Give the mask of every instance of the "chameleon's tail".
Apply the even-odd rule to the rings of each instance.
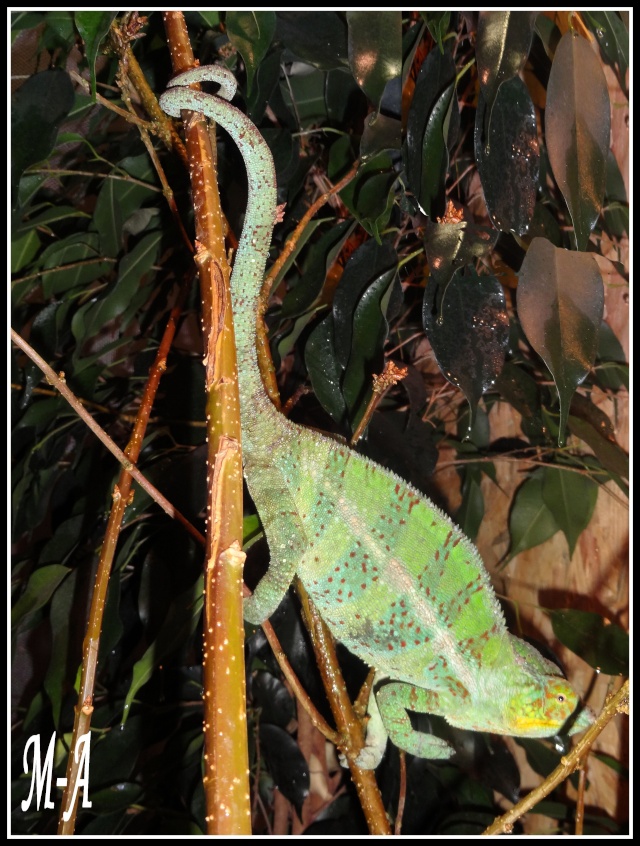
[[[176,77],[169,83],[171,88],[160,97],[160,104],[164,111],[177,118],[183,109],[200,112],[219,123],[231,136],[241,152],[247,170],[248,188],[248,200],[244,225],[233,267],[231,286],[238,362],[241,411],[244,445],[245,450],[254,439],[258,442],[256,427],[273,426],[284,419],[276,410],[266,394],[258,365],[256,349],[256,319],[259,295],[264,275],[276,213],[276,181],[272,155],[264,139],[249,118],[228,102],[234,95],[237,82],[229,70],[219,65],[211,65],[193,69]],[[216,96],[185,87],[201,81],[214,81],[221,86]]]

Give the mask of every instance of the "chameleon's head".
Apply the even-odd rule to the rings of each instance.
[[[579,698],[569,683],[559,676],[548,676],[540,680],[526,680],[512,693],[507,706],[507,718],[513,736],[534,737],[547,737],[559,732],[579,704]],[[595,720],[591,711],[585,708],[576,717],[569,730],[570,735],[585,729]]]

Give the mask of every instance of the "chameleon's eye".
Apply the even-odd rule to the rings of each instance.
[[[560,703],[564,703],[566,698],[564,695],[565,694],[558,694],[557,697],[557,702]]]

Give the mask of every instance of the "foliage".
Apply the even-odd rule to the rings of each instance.
[[[407,380],[392,391],[374,416],[362,449],[434,497],[433,470],[444,446],[465,458],[458,523],[474,537],[484,510],[480,480],[504,454],[545,458],[544,467],[523,465],[528,471],[513,496],[510,557],[563,531],[571,555],[594,510],[598,488],[611,480],[626,493],[626,455],[615,440],[613,425],[590,399],[595,386],[614,395],[626,386],[627,370],[621,346],[602,318],[603,280],[594,256],[604,237],[616,244],[628,233],[628,208],[617,166],[609,153],[609,103],[600,60],[583,35],[561,34],[552,16],[530,13],[392,12],[265,12],[187,13],[195,51],[203,65],[224,56],[240,79],[241,101],[273,149],[284,218],[274,235],[274,258],[315,195],[361,158],[358,176],[306,231],[274,290],[268,317],[272,353],[285,399],[308,380],[314,390],[292,409],[295,419],[350,437],[371,400],[371,379],[389,355],[410,367]],[[72,84],[66,70],[84,38],[83,62],[99,92],[117,103],[117,57],[103,51],[111,13],[14,12],[11,36],[34,46],[47,69],[28,77],[12,99],[12,325],[49,361],[115,441],[124,443],[180,280],[188,267],[153,166],[135,127]],[[125,514],[102,630],[91,764],[91,810],[78,819],[81,834],[193,834],[205,831],[201,767],[201,549],[138,489]],[[69,737],[88,596],[118,468],[31,363],[17,351],[12,357],[13,706],[13,833],[46,834],[55,830],[55,811],[19,810],[30,786],[21,769],[24,746],[30,735]],[[198,294],[194,288],[188,299],[138,465],[196,526],[204,527],[204,401]],[[497,815],[492,789],[514,800],[520,783],[517,769],[502,740],[452,730],[424,717],[424,726],[449,732],[459,752],[454,762],[410,761],[403,834],[477,834]],[[256,831],[268,830],[276,785],[300,813],[309,785],[306,762],[290,735],[291,702],[260,631],[248,637],[249,666],[260,667],[251,684],[257,802]],[[557,636],[571,647],[576,629],[594,667],[624,667],[626,638],[597,615],[575,619],[566,611],[553,618]],[[279,637],[313,701],[325,708],[306,639],[290,606],[280,612]],[[616,12],[586,14],[603,59],[625,83],[629,35]],[[159,95],[171,73],[159,12],[152,14],[133,52]],[[236,150],[224,137],[219,140],[219,176],[232,230],[241,231],[245,172]],[[349,788],[308,826],[306,833],[364,833],[355,794]],[[507,443],[491,440],[487,415],[497,403],[508,404],[521,417],[521,434]],[[390,753],[378,773],[385,803],[394,814],[399,775],[397,755]],[[186,220],[190,214],[185,175],[167,154],[162,158]],[[364,668],[345,655],[345,675],[355,698]],[[558,796],[546,809],[564,831],[569,808]],[[610,833],[614,824],[602,815],[590,821],[593,833]],[[264,545],[256,543],[249,564],[267,560]],[[433,365],[419,373],[425,348]]]

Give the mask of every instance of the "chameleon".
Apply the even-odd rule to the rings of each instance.
[[[252,595],[244,600],[244,618],[257,625],[272,616],[296,574],[335,637],[376,671],[366,742],[355,763],[373,770],[385,754],[387,735],[398,748],[423,758],[446,759],[455,752],[445,740],[413,729],[408,711],[441,715],[453,727],[523,737],[546,737],[558,733],[576,710],[569,733],[582,731],[594,721],[587,708],[578,711],[579,697],[557,667],[526,642],[510,633],[478,550],[441,509],[400,477],[339,442],[287,419],[270,400],[262,381],[257,358],[257,320],[260,293],[276,216],[276,181],[272,155],[259,130],[244,113],[230,104],[237,85],[229,69],[211,64],[175,76],[159,102],[164,111],[177,118],[183,109],[201,113],[219,123],[237,144],[247,170],[248,196],[245,220],[232,271],[231,294],[236,336],[244,475],[268,541],[271,563]],[[216,81],[220,87],[216,95],[189,88],[190,83]]]

